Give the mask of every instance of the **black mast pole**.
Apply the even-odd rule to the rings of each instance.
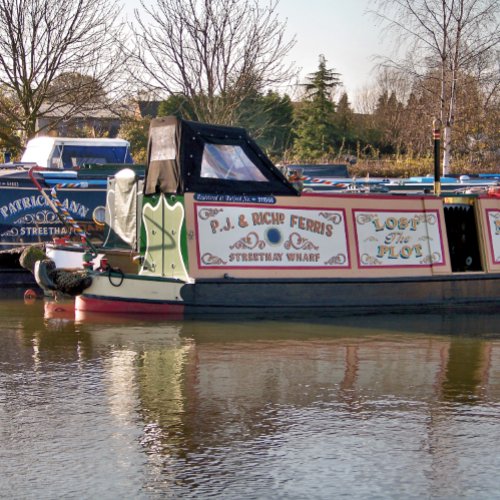
[[[441,122],[437,119],[433,119],[433,130],[434,152],[434,194],[439,197],[441,193],[441,184],[440,161],[440,151],[441,129]]]

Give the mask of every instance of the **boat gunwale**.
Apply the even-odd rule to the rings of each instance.
[[[97,276],[118,278],[122,277],[128,279],[142,281],[156,281],[190,285],[197,284],[220,284],[225,283],[240,284],[247,284],[252,283],[256,284],[267,283],[271,284],[316,283],[356,283],[360,284],[367,283],[393,283],[420,282],[424,281],[431,282],[495,280],[500,279],[500,272],[490,273],[483,271],[474,271],[454,272],[451,274],[439,274],[429,275],[407,276],[375,277],[328,277],[324,278],[316,277],[278,278],[264,278],[238,277],[229,275],[218,278],[212,277],[208,278],[204,277],[197,278],[190,281],[164,276],[127,273],[114,270],[110,270],[104,272],[94,271],[91,276]]]

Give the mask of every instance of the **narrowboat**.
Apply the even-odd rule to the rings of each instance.
[[[115,200],[127,199],[131,183],[123,196],[115,185],[114,204],[119,212],[111,224],[118,240],[134,242],[122,249],[130,258],[126,268],[113,264],[105,257],[94,270],[87,270],[87,283],[76,292],[75,308],[82,312],[164,314],[179,318],[197,315],[248,313],[252,315],[297,313],[328,314],[363,312],[392,312],[455,308],[486,308],[497,312],[500,298],[500,198],[487,193],[463,195],[371,193],[300,193],[272,163],[243,129],[203,124],[169,117],[152,120],[149,137],[149,157],[139,204],[131,203],[128,211]],[[51,279],[56,272],[38,262],[39,280],[57,289]]]
[[[51,208],[48,193],[55,189],[61,206],[92,237],[99,239],[102,234],[104,210],[106,202],[107,177],[122,168],[124,164],[130,167],[133,162],[128,141],[121,139],[95,138],[38,137],[29,141],[20,162],[0,164],[0,284],[21,286],[32,283],[32,276],[19,267],[19,256],[23,249],[31,245],[40,245],[58,238],[70,235],[73,231],[71,227],[63,223]],[[32,176],[29,172],[36,169]]]

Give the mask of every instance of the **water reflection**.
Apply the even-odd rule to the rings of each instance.
[[[0,424],[19,423],[26,408],[33,408],[34,399],[49,408],[48,417],[37,411],[38,432],[54,435],[52,418],[62,399],[70,400],[75,425],[65,420],[62,428],[81,437],[73,442],[79,454],[89,432],[94,436],[93,461],[101,466],[112,450],[124,459],[118,472],[107,466],[97,477],[92,469],[70,476],[82,487],[93,473],[94,494],[102,496],[110,482],[122,484],[124,496],[147,497],[152,494],[269,497],[272,492],[288,498],[321,497],[344,494],[387,497],[404,486],[407,496],[471,495],[478,491],[495,491],[500,484],[494,471],[495,459],[488,463],[479,450],[498,456],[493,444],[500,434],[495,424],[499,416],[500,388],[500,322],[495,315],[453,315],[348,317],[299,321],[152,321],[146,318],[129,320],[93,316],[76,321],[62,309],[56,311],[39,302],[27,307],[18,302],[0,302],[0,320],[4,325],[0,338],[0,401],[6,403],[0,416]],[[29,461],[31,439],[16,434]],[[78,453],[65,448],[70,464]],[[62,491],[53,486],[52,496]],[[87,421],[75,416],[88,415]]]

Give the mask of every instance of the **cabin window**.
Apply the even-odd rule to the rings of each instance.
[[[176,160],[176,148],[175,127],[169,126],[163,126],[161,127],[153,127],[150,129],[151,145],[150,161],[161,161]]]
[[[201,177],[206,178],[220,179],[242,181],[269,182],[269,181],[245,153],[241,146],[237,145],[223,145],[207,143],[204,146],[201,169]]]
[[[55,148],[51,158],[50,168],[71,168],[80,167],[86,164],[96,164],[125,163],[131,163],[132,161],[127,147],[113,146],[106,146],[98,145],[94,146],[74,145],[62,145]]]

